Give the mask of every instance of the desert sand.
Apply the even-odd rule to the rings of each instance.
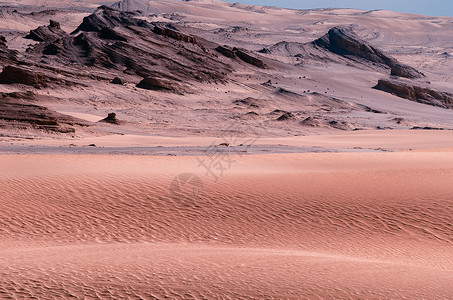
[[[452,239],[451,234],[453,156],[451,152],[399,152],[395,153],[331,153],[275,154],[234,157],[235,163],[215,182],[198,163],[197,157],[23,155],[25,156],[0,156],[1,216],[0,294],[4,297],[53,297],[136,298],[287,298],[291,299],[338,298],[447,299],[453,297],[450,286],[453,279]],[[202,181],[201,187],[190,182],[178,194],[171,190],[175,175],[191,173]]]
[[[453,259],[453,18],[348,9],[293,10],[207,0],[178,1],[14,0],[0,2],[0,299],[435,299],[453,299]]]

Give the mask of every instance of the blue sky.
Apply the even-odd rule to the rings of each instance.
[[[340,8],[356,8],[368,10],[378,9],[393,10],[391,11],[413,13],[436,16],[453,16],[453,0],[419,0],[421,1],[413,0],[315,0],[281,0],[277,1],[267,0],[227,0],[227,2],[236,2],[255,5],[264,5],[303,9],[306,8],[327,8],[331,7]]]

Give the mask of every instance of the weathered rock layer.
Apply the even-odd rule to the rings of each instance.
[[[427,85],[424,86],[420,84],[418,86],[416,83],[393,79],[382,79],[378,81],[378,84],[373,88],[380,90],[390,93],[402,98],[417,102],[440,107],[445,108],[453,109],[453,94],[448,93],[439,91],[433,89]]]

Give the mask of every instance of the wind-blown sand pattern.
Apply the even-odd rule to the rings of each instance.
[[[453,279],[452,230],[453,156],[451,152],[400,152],[396,153],[336,153],[241,156],[217,183],[207,176],[194,157],[84,156],[33,155],[0,157],[1,224],[0,293],[1,297],[84,297],[107,298],[111,297],[200,299],[207,298],[361,298],[436,299],[453,297],[450,286]],[[204,189],[195,199],[189,190],[179,198],[170,198],[168,188],[175,175],[191,171],[203,181]]]

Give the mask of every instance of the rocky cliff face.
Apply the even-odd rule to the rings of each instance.
[[[383,51],[374,47],[354,34],[354,32],[348,28],[342,27],[334,27],[326,34],[320,38],[310,43],[282,42],[276,44],[268,48],[264,48],[260,52],[269,54],[286,55],[317,61],[333,61],[339,63],[349,63],[355,66],[365,65],[370,68],[380,70],[384,69],[389,70],[391,75],[408,78],[422,78],[424,75],[412,67],[403,64]]]
[[[36,96],[32,93],[0,93],[0,128],[14,128],[26,130],[31,129],[35,129],[61,133],[74,133],[76,127],[84,127],[89,125],[85,122],[56,112],[44,107],[30,102],[36,102]]]
[[[61,29],[61,27],[59,23],[52,20],[51,19],[48,26],[41,26],[35,29],[30,31],[30,32],[25,38],[40,42],[52,42],[60,38],[67,36],[67,33]]]
[[[166,26],[158,26],[158,25],[154,27],[153,32],[157,34],[169,37],[177,40],[180,41],[193,44],[200,45],[197,41],[195,37],[183,33],[178,31],[177,29],[170,25]]]
[[[341,27],[333,27],[327,34],[312,43],[317,46],[342,56],[346,57],[359,59],[381,64],[388,66],[391,70],[391,75],[409,78],[419,78],[423,76],[422,74],[412,67],[400,63],[395,59],[382,51],[377,49],[358,37],[349,29]]]
[[[0,65],[1,65],[12,62],[17,60],[17,51],[8,49],[7,42],[6,38],[4,36],[0,35]]]
[[[226,57],[234,59],[239,59],[251,65],[264,69],[268,68],[268,67],[264,62],[264,61],[258,58],[250,53],[246,50],[245,49],[233,48],[226,46],[217,46],[216,51],[220,53]]]
[[[52,74],[52,71],[36,68],[30,66],[20,65],[22,66],[14,65],[5,66],[0,74],[0,84],[20,84],[33,87],[37,89],[44,88],[49,86],[58,84],[61,85],[73,85],[76,83],[61,78],[57,78],[56,74]]]
[[[156,77],[183,82],[197,81],[202,82],[221,82],[232,69],[227,60],[218,59],[214,49],[210,49],[213,43],[206,43],[202,40],[184,33],[178,29],[166,24],[152,24],[135,17],[138,13],[130,12],[122,12],[102,5],[94,14],[87,16],[76,30],[72,34],[68,34],[51,25],[43,26],[31,31],[28,37],[41,42],[39,44],[29,49],[27,58],[48,63],[75,64],[111,69],[133,75],[137,75],[144,78]]]
[[[0,84],[11,84],[16,83],[35,87],[36,88],[46,87],[48,85],[49,79],[44,76],[40,74],[35,73],[31,68],[19,67],[10,65],[5,67],[0,75]]]
[[[453,94],[437,91],[433,89],[427,85],[418,84],[414,82],[408,82],[400,80],[394,79],[382,79],[378,81],[378,84],[373,88],[380,90],[390,93],[402,98],[417,102],[440,107],[444,108],[453,109]]]

